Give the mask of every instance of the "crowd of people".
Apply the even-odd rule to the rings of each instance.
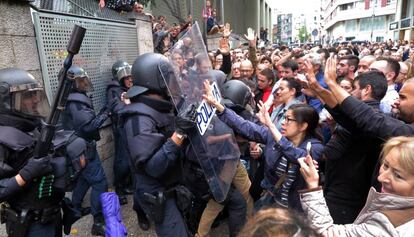
[[[191,16],[184,25],[168,26],[165,17],[161,16],[153,23],[155,53],[139,55],[132,65],[123,60],[115,61],[111,69],[113,77],[107,88],[107,105],[96,115],[88,93],[93,86],[86,71],[73,64],[66,75],[74,80],[61,119],[62,130],[71,132],[63,152],[43,157],[33,157],[34,144],[39,134],[47,102],[42,89],[33,76],[23,70],[14,68],[0,69],[0,195],[2,220],[9,236],[57,236],[70,233],[71,225],[87,214],[92,214],[94,221],[91,231],[93,235],[108,235],[114,231],[105,221],[100,195],[108,190],[108,184],[96,147],[101,125],[110,117],[114,136],[114,184],[119,204],[124,205],[128,202],[127,195],[133,194],[133,206],[140,228],[145,231],[153,225],[158,236],[208,236],[215,221],[228,217],[229,236],[414,236],[414,42],[403,41],[374,43],[304,46],[300,49],[283,46],[258,48],[255,31],[249,28],[245,36],[249,46],[229,47],[230,25],[217,26],[221,36],[218,49],[197,51],[196,42],[187,33],[191,26]],[[211,107],[211,119],[203,136],[197,127],[204,118],[198,108],[200,101]],[[123,10],[143,11],[142,5],[130,1],[121,6],[101,0],[99,4]],[[64,198],[65,190],[60,179],[69,179],[72,183],[72,199]],[[91,208],[82,207],[82,200],[91,187]],[[203,14],[207,21],[215,12],[208,5]],[[66,156],[69,164],[59,163],[58,156]],[[265,41],[266,30],[262,29],[259,37]],[[222,99],[217,97],[214,86],[219,88]],[[71,175],[62,175],[63,170],[72,170]],[[62,204],[65,211],[62,218],[60,211]]]

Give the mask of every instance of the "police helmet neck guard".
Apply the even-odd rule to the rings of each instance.
[[[32,75],[24,70],[16,68],[8,68],[4,69],[0,69],[0,113],[5,114],[14,115],[25,118],[44,118],[49,114],[50,108],[42,86],[36,81]]]

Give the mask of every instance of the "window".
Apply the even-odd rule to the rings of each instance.
[[[349,4],[345,4],[339,5],[339,9],[340,11],[344,11],[348,10],[353,9],[354,4],[352,3],[347,3]]]
[[[383,42],[384,41],[384,37],[382,36],[377,36],[375,40],[377,41],[375,42]]]
[[[360,31],[367,31],[371,30],[371,26],[372,18],[363,18],[361,19],[360,20]]]
[[[360,31],[364,31],[379,30],[384,30],[386,27],[385,22],[386,24],[386,20],[385,16],[381,16],[373,18],[371,17],[360,19]]]
[[[356,31],[357,29],[357,21],[355,20],[347,20],[349,21],[345,21],[345,31],[347,32],[352,31]]]

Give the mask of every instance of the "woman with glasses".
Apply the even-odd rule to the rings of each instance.
[[[218,117],[238,133],[245,137],[249,140],[258,142],[266,145],[264,151],[265,162],[264,167],[264,178],[261,184],[265,191],[260,199],[256,202],[256,210],[268,206],[276,206],[292,208],[301,211],[299,199],[298,190],[305,188],[305,183],[299,174],[299,166],[297,159],[304,156],[309,153],[317,160],[321,157],[323,146],[320,140],[320,136],[316,133],[319,117],[315,109],[308,105],[304,104],[297,104],[293,105],[286,111],[280,131],[271,120],[268,111],[262,102],[260,101],[258,117],[263,124],[262,126],[243,119],[230,109],[225,107],[213,97],[209,83],[205,82],[205,90],[206,94],[203,96],[209,104],[215,107],[219,113]]]

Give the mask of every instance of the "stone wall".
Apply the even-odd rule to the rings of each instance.
[[[36,43],[34,28],[31,18],[30,9],[29,5],[22,3],[18,4],[5,1],[0,1],[0,59],[0,68],[13,67],[21,68],[30,72],[38,80],[42,82],[41,70]]]
[[[109,186],[112,186],[113,182],[113,169],[114,147],[114,139],[111,125],[109,125],[102,128],[101,127],[100,133],[101,139],[97,143],[97,149],[100,156],[101,161],[106,174]]]

